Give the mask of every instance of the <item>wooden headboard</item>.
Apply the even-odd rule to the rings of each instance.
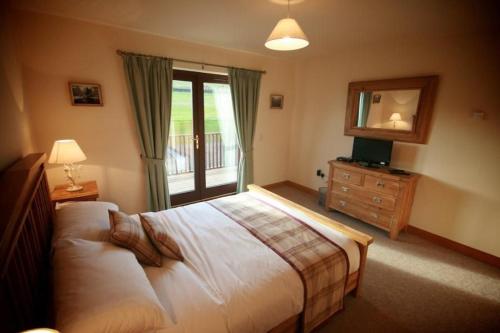
[[[49,195],[49,190],[44,165],[46,155],[41,153],[28,155],[3,172],[0,178],[0,321],[2,331],[13,332],[35,327],[47,327],[49,315],[51,290],[49,276],[50,268],[49,259],[52,224],[54,212]]]

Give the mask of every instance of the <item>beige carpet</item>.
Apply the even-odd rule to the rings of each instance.
[[[375,240],[369,249],[362,294],[359,298],[347,296],[344,310],[333,317],[327,325],[322,328],[321,332],[500,332],[500,270],[429,242],[413,235],[402,233],[397,241],[390,240],[384,232],[347,216],[334,212],[328,213],[317,204],[316,198],[288,186],[282,186],[271,189],[276,193],[352,227],[373,236]]]

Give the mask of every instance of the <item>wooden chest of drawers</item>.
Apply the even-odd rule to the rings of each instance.
[[[418,176],[417,174],[405,175],[394,175],[383,169],[366,168],[353,163],[330,161],[330,165],[326,208],[337,210],[380,228],[388,231],[391,239],[396,239],[401,229],[407,225],[410,214]]]

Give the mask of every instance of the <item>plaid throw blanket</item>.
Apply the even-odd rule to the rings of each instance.
[[[213,200],[208,203],[245,228],[253,235],[279,255],[296,270],[300,277],[304,287],[304,308],[302,314],[302,331],[309,332],[322,323],[343,307],[343,300],[345,287],[347,280],[349,265],[347,256],[344,250],[305,223],[289,215],[283,211],[248,194],[241,194]]]

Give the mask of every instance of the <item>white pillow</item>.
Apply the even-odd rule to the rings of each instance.
[[[80,202],[71,202],[58,205],[56,212],[56,217],[54,222],[53,245],[60,239],[82,239],[94,241],[107,241],[109,237],[110,224],[109,221],[108,210],[119,210],[118,206],[115,203],[90,201],[84,201]]]
[[[56,329],[63,333],[94,332],[140,332],[153,331],[171,326],[172,322],[161,305],[145,273],[132,252],[107,242],[96,242],[77,239],[66,239],[59,241],[54,258],[54,299],[56,315]]]

